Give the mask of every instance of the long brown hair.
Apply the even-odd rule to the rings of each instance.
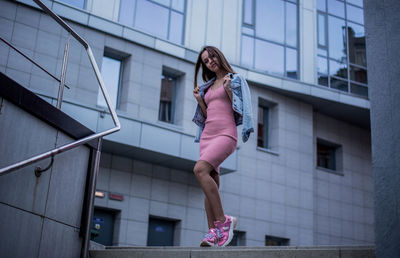
[[[197,78],[200,67],[201,65],[202,71],[202,78],[204,82],[208,81],[214,77],[216,76],[216,74],[207,68],[203,61],[201,57],[204,51],[208,52],[210,58],[216,57],[218,60],[221,67],[221,69],[223,69],[227,72],[231,73],[235,73],[223,54],[218,48],[211,46],[206,46],[200,51],[195,67],[194,88],[198,87],[197,86]]]

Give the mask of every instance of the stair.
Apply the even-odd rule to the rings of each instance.
[[[281,246],[277,247],[235,247],[213,248],[187,247],[107,247],[103,250],[90,250],[90,257],[93,258],[166,258],[251,258],[371,258],[375,257],[375,248],[372,246],[316,246],[308,247],[286,246]]]

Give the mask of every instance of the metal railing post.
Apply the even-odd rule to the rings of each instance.
[[[90,239],[90,230],[93,213],[94,206],[95,192],[97,181],[99,171],[100,163],[101,150],[102,138],[98,138],[97,148],[95,157],[94,166],[90,174],[90,180],[88,188],[89,188],[88,193],[89,191],[89,198],[87,211],[86,226],[84,233],[84,237],[83,246],[81,250],[81,258],[87,258],[87,256],[89,251]]]
[[[68,60],[70,41],[69,43],[70,38],[69,33],[68,38],[65,46],[64,53],[62,67],[60,81],[58,94],[57,103],[57,108],[60,109],[61,109],[61,107],[63,96],[64,87],[66,78],[66,73]]]

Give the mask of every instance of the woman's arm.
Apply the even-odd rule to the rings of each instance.
[[[201,109],[204,117],[206,118],[207,116],[207,110],[206,112],[207,108],[206,105],[203,100],[200,93],[200,87],[197,86],[193,91],[193,94]]]
[[[232,104],[233,100],[232,91],[230,87],[231,77],[228,75],[227,74],[224,78],[224,81],[223,86],[225,90],[228,95],[231,102]]]

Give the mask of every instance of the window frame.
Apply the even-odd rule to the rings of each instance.
[[[159,113],[158,117],[158,121],[170,124],[175,124],[175,112],[176,100],[176,96],[177,86],[179,78],[179,75],[173,74],[170,73],[170,72],[163,70],[162,75],[163,76],[168,78],[172,78],[174,80],[172,92],[171,105],[171,117],[170,121],[165,121],[160,119],[161,99],[162,86],[162,82],[163,78],[161,80],[160,96],[159,107],[158,113]]]
[[[184,2],[183,11],[180,11],[172,8],[172,0],[170,0],[169,6],[164,5],[158,2],[151,0],[144,0],[144,1],[160,6],[160,7],[168,9],[168,17],[167,34],[166,38],[161,37],[163,39],[171,42],[175,44],[183,45],[184,43],[186,27],[185,26],[186,22],[187,4],[187,0],[183,0]],[[176,42],[171,40],[170,38],[171,30],[171,22],[172,12],[175,12],[182,15],[183,16],[182,23],[182,33],[181,37],[180,42]],[[145,32],[145,33],[149,33],[156,37],[160,37],[160,36],[154,35],[150,32],[141,29],[136,26],[136,22],[137,4],[138,0],[135,0],[134,5],[134,10],[132,22],[133,24],[129,25],[125,23],[120,21],[121,15],[121,2],[125,0],[121,0],[119,7],[118,13],[118,17],[117,22],[126,26],[134,28]]]
[[[336,143],[317,137],[315,146],[316,154],[315,159],[316,157],[316,163],[315,165],[318,170],[321,170],[326,172],[333,173],[339,175],[343,175],[343,146],[340,144]],[[332,148],[334,152],[334,169],[330,168],[324,167],[318,165],[319,155],[318,148],[319,144],[329,148]]]
[[[105,47],[104,51],[103,56],[102,58],[106,57],[120,62],[120,66],[118,79],[118,83],[116,91],[116,99],[115,103],[113,103],[116,110],[119,110],[120,106],[121,91],[122,91],[123,76],[125,67],[125,63],[126,59],[129,55],[123,53],[116,50],[111,49],[107,47]],[[106,106],[100,105],[97,101],[96,105],[99,107],[104,107]],[[104,98],[104,97],[100,90],[98,93],[100,95]],[[111,91],[108,89],[107,87],[107,91]],[[101,66],[100,73],[102,68]],[[102,61],[103,63],[103,58]]]
[[[368,74],[368,64],[364,66],[350,62],[349,34],[348,31],[349,23],[353,23],[364,28],[364,39],[365,37],[365,25],[352,20],[348,20],[347,7],[349,5],[356,8],[363,9],[362,7],[350,3],[346,0],[337,0],[344,3],[344,18],[331,13],[329,11],[327,0],[322,0],[325,2],[326,10],[324,11],[317,9],[317,20],[316,18],[317,26],[317,58],[324,58],[327,62],[327,74],[318,74],[318,65],[317,63],[316,79],[318,85],[342,92],[346,92],[350,94],[353,94],[359,97],[364,97],[368,98],[369,91],[368,82],[364,83],[356,81],[351,79],[351,73],[350,71],[352,67],[362,69],[366,71],[366,74]],[[331,57],[331,54],[329,50],[329,16],[339,19],[343,20],[345,24],[346,30],[345,29],[346,37],[346,60],[347,78],[342,78],[338,76],[331,75],[331,68],[330,61],[342,62],[341,61]],[[324,39],[325,37],[326,46],[320,45],[318,40],[320,36],[319,26],[320,26],[318,17],[321,15],[324,16],[325,28],[325,32]],[[331,83],[332,78],[341,81],[346,82],[347,90],[345,91],[338,89],[332,88]],[[367,91],[365,95],[358,94],[354,92],[352,84],[357,85]],[[326,76],[327,80],[327,85],[320,84],[319,81],[320,75]],[[318,53],[319,49],[326,51],[326,57]]]
[[[256,5],[256,0],[247,0],[252,2],[252,24],[248,24],[244,22],[245,5],[245,1],[242,2],[242,20],[241,24],[240,45],[240,64],[253,70],[272,75],[279,76],[296,80],[300,80],[300,49],[299,44],[300,40],[299,29],[299,2],[291,0],[278,0],[283,2],[284,10],[284,38],[283,43],[258,37],[257,38],[256,31],[256,11],[255,13]],[[283,69],[282,74],[277,74],[270,71],[262,70],[255,67],[256,47],[256,40],[264,41],[265,42],[283,47]],[[294,4],[296,7],[296,29],[297,33],[296,38],[296,47],[291,46],[287,42],[287,37],[286,33],[287,25],[287,4]],[[243,52],[242,41],[243,36],[245,36],[253,39],[253,43],[252,64],[250,67],[243,64],[242,59]],[[296,78],[288,76],[287,65],[287,50],[288,48],[296,51]],[[253,35],[243,32],[243,28],[245,28],[253,30]]]

